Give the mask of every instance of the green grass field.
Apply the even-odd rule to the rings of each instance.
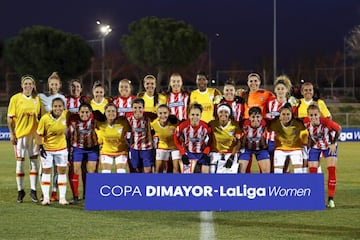
[[[340,155],[337,167],[337,187],[335,197],[336,208],[323,211],[258,211],[236,212],[218,212],[208,213],[192,212],[138,211],[83,211],[83,202],[79,205],[59,206],[57,202],[45,207],[31,202],[29,196],[29,190],[28,173],[26,178],[25,189],[27,193],[23,204],[16,203],[17,193],[15,178],[15,160],[12,146],[7,142],[0,142],[1,167],[0,172],[0,239],[155,239],[360,239],[360,164],[359,143],[339,143],[339,149]],[[40,185],[38,191],[40,196]],[[71,196],[70,191],[67,196]]]

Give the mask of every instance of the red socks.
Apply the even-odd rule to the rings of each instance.
[[[73,196],[76,197],[78,197],[78,191],[79,179],[79,175],[74,173],[70,179],[70,185],[73,192]]]
[[[336,167],[334,166],[332,166],[327,168],[328,170],[328,195],[329,197],[333,197],[335,192],[336,182]]]

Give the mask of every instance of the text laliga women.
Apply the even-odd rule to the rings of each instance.
[[[123,185],[125,186],[116,185],[112,186],[106,185],[101,186],[99,190],[100,195],[104,197],[143,197],[141,196],[150,197],[212,197],[216,194],[220,197],[245,197],[252,199],[259,197],[273,196],[276,197],[305,197],[311,195],[311,188],[284,188],[280,186],[258,187],[249,187],[245,184],[241,186],[227,187],[221,186],[217,189],[212,186],[153,186],[151,185],[145,186],[145,190],[141,191],[141,187],[137,186]]]

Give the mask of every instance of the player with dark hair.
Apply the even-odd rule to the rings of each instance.
[[[51,171],[53,167],[57,168],[58,176],[58,180],[57,184],[59,189],[59,196],[60,194],[59,204],[64,205],[69,204],[66,199],[66,189],[67,181],[66,172],[68,160],[68,152],[65,132],[66,132],[69,113],[65,108],[65,102],[60,98],[54,98],[52,105],[52,111],[42,116],[37,129],[37,134],[42,138],[39,146],[41,158],[42,169],[41,186],[43,194],[43,198],[42,205],[50,205],[50,198],[49,194],[50,188]],[[54,166],[53,162],[55,162],[55,166]]]
[[[211,130],[205,122],[201,120],[202,109],[203,111],[202,105],[196,103],[192,103],[189,108],[188,120],[182,122],[176,129],[174,136],[174,141],[182,156],[182,161],[180,162],[181,172],[184,173],[193,173],[196,165],[197,164],[201,165],[201,173],[209,173],[210,158],[208,154],[210,153],[209,139],[211,132]]]
[[[266,129],[266,123],[262,116],[261,107],[251,107],[248,112],[249,119],[245,120],[242,127],[241,148],[243,149],[240,153],[239,157],[240,171],[241,173],[245,173],[250,159],[253,154],[255,155],[262,174],[263,173],[270,173],[270,161],[266,141],[267,130]]]

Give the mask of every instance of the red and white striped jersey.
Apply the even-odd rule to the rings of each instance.
[[[152,137],[150,131],[150,125],[151,119],[145,116],[141,119],[136,119],[133,115],[127,118],[131,128],[131,141],[130,139],[131,148],[138,150],[149,150],[153,148]]]
[[[243,136],[245,145],[245,149],[256,150],[258,150],[263,149],[266,141],[265,140],[266,134],[267,136],[266,124],[265,120],[262,120],[259,127],[255,128],[251,127],[250,122],[250,120],[246,120],[243,124]]]
[[[97,136],[95,132],[95,121],[93,115],[91,115],[89,119],[86,121],[81,121],[78,115],[75,115],[70,118],[69,122],[68,131],[68,136],[70,139],[71,146],[79,148],[90,148],[95,146],[98,145]]]
[[[194,153],[203,153],[208,154],[210,150],[209,141],[211,130],[205,122],[201,120],[198,126],[192,127],[189,119],[180,124],[176,129],[175,133],[174,138],[175,143],[179,150],[181,155],[183,155],[187,152]]]
[[[328,118],[320,117],[320,123],[318,126],[314,126],[310,123],[310,119],[307,117],[303,119],[303,120],[305,127],[308,129],[309,135],[314,144],[314,145],[310,147],[314,148],[324,150],[328,149],[328,145],[330,145],[331,141],[331,140],[335,134],[333,133],[340,131],[341,127],[335,122]]]
[[[238,122],[243,118],[244,112],[244,104],[239,103],[233,100],[232,101],[228,100],[224,100],[219,103],[225,103],[229,104],[232,109],[233,115],[233,119]],[[218,103],[215,107],[216,113],[217,111]]]
[[[125,97],[117,96],[113,101],[113,103],[117,106],[118,110],[118,116],[125,116],[126,118],[130,117],[133,113],[132,107],[132,103],[135,98],[135,96],[130,96],[127,98],[123,98]]]
[[[67,96],[66,99],[66,109],[70,111],[72,113],[78,113],[81,102],[81,100],[80,102],[81,96],[77,97]]]
[[[280,115],[280,110],[286,102],[280,102],[276,99],[273,99],[269,101],[267,105],[267,109],[266,118],[271,120]]]
[[[175,93],[172,92],[168,95],[167,100],[167,104],[170,109],[170,114],[175,115],[180,121],[186,119],[187,117],[187,109],[189,101],[189,95],[187,92],[181,91],[183,92]]]

